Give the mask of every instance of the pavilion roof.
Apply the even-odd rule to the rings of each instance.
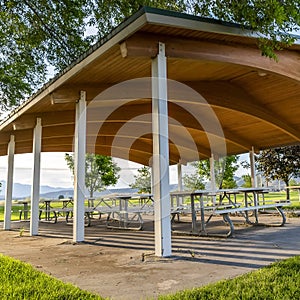
[[[170,157],[170,163],[185,162],[209,157],[211,153],[222,154],[225,146],[227,154],[237,154],[249,151],[252,146],[256,150],[278,146],[298,144],[300,140],[300,50],[299,39],[293,46],[278,53],[279,63],[262,56],[257,48],[257,35],[234,24],[151,8],[144,8],[124,22],[65,70],[53,79],[39,91],[13,112],[0,125],[0,155],[6,155],[10,135],[15,135],[16,145],[16,153],[27,153],[32,151],[33,128],[38,117],[42,119],[43,130],[42,151],[47,152],[59,151],[64,152],[72,152],[75,126],[75,106],[81,90],[86,91],[88,104],[87,113],[87,151],[124,158],[147,165],[152,155],[151,106],[151,59],[157,55],[159,41],[166,46],[168,85]]]

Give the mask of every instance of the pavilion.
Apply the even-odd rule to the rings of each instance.
[[[257,47],[257,35],[234,24],[163,10],[144,7],[124,22],[36,93],[0,123],[0,155],[8,155],[8,166],[4,230],[10,230],[14,154],[33,152],[34,157],[31,204],[30,235],[38,235],[39,215],[40,152],[74,152],[75,158],[74,213],[73,238],[75,242],[84,241],[84,169],[85,153],[90,152],[123,158],[153,167],[155,215],[155,253],[159,256],[171,256],[170,202],[168,164],[178,164],[205,158],[244,153],[277,146],[298,144],[300,140],[300,39],[292,46],[277,53],[279,62],[263,57]]]

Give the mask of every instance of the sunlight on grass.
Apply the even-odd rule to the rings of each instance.
[[[8,257],[4,256],[0,254],[0,299],[16,300],[21,299],[36,300],[47,299],[64,300],[71,299],[69,300],[78,299],[103,299],[101,297],[82,290],[70,284],[66,284],[59,280],[36,270],[30,265]]]
[[[229,280],[225,280],[199,288],[179,292],[173,295],[162,296],[158,298],[161,300],[205,300],[228,300],[249,299],[263,300],[267,299],[282,300],[291,300],[300,299],[300,257],[298,256],[271,265],[244,275]]]

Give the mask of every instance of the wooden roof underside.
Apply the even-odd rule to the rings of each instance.
[[[15,135],[16,145],[16,153],[27,153],[32,151],[33,128],[37,117],[41,117],[43,126],[42,151],[46,152],[61,151],[72,152],[75,123],[75,104],[82,89],[86,92],[88,102],[87,115],[87,151],[123,158],[147,165],[152,155],[151,112],[151,58],[156,56],[158,42],[164,42],[166,47],[168,83],[170,163],[184,162],[210,157],[212,150],[216,155],[224,153],[224,146],[227,154],[246,153],[253,146],[256,150],[278,146],[296,144],[300,142],[300,48],[296,45],[278,54],[279,59],[278,63],[261,56],[256,47],[256,39],[248,36],[223,32],[213,32],[181,25],[186,20],[180,20],[179,25],[174,26],[175,20],[145,13],[81,61],[55,80],[39,93],[28,101],[0,125],[0,155],[6,155],[8,142],[11,134]]]

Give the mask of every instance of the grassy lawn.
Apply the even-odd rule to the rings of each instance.
[[[19,220],[19,210],[22,209],[23,205],[21,206],[17,205],[13,205],[12,208],[12,215],[11,220]],[[4,220],[4,205],[0,205],[0,222]]]
[[[0,253],[0,299],[14,300],[23,299],[38,300],[47,299],[64,300],[71,299],[69,300],[78,299],[103,299],[101,297],[82,290],[70,284],[66,284],[61,281],[41,272],[35,270],[32,266],[2,255]]]
[[[196,288],[192,290],[187,290],[179,292],[173,295],[163,296],[159,297],[160,300],[210,300],[218,299],[219,300],[240,300],[247,299],[264,300],[268,299],[279,300],[291,300],[300,299],[300,257],[297,256],[269,266],[253,272],[229,280],[225,280],[200,288]]]
[[[237,277],[233,279],[225,280],[199,288],[195,288],[191,290],[185,290],[172,295],[160,296],[159,300],[191,300],[195,299],[215,300],[213,299],[223,300],[227,299],[234,300],[252,299],[263,300],[267,299],[282,300],[289,300],[300,299],[300,257],[296,256],[286,260],[272,264],[259,270]],[[99,296],[80,289],[70,284],[66,284],[61,281],[34,269],[31,265],[19,261],[0,254],[0,299],[16,300],[21,299],[29,300],[46,299],[70,300],[77,299],[104,299]]]

